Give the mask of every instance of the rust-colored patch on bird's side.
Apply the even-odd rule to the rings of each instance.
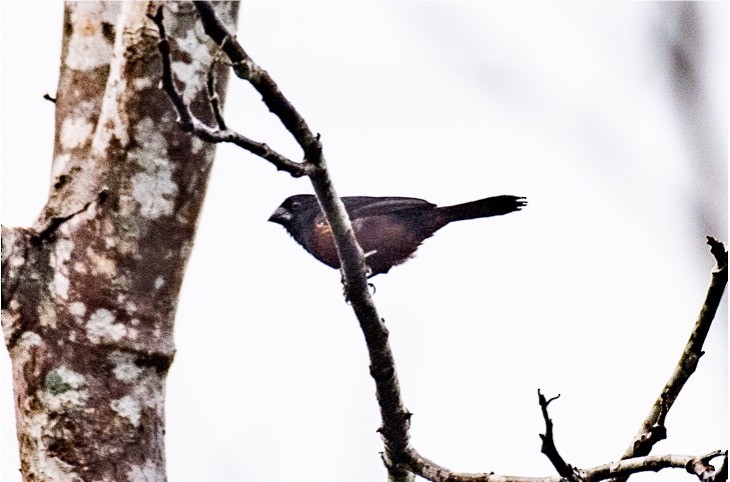
[[[334,268],[339,268],[340,265],[338,256],[333,237],[331,228],[328,222],[324,220],[320,220],[315,223],[313,239],[313,243],[315,246],[315,257],[324,263]]]

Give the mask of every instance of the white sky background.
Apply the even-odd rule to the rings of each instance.
[[[558,448],[570,464],[587,467],[615,460],[626,448],[677,361],[703,300],[713,261],[703,240],[707,233],[727,242],[727,3],[697,3],[699,44],[691,51],[702,95],[686,103],[671,73],[670,42],[689,38],[676,22],[687,4],[649,3],[516,4],[433,2],[312,3],[244,2],[238,37],[321,136],[339,194],[419,196],[441,205],[501,194],[525,195],[531,204],[521,213],[448,226],[423,245],[416,259],[374,279],[375,300],[388,324],[406,406],[412,413],[412,443],[422,454],[454,470],[549,476],[554,471],[539,449],[543,425],[535,391],[563,395],[551,408]],[[167,444],[169,478],[173,481],[365,481],[386,480],[380,457],[379,417],[363,339],[351,309],[343,302],[338,273],[311,259],[280,227],[265,221],[286,195],[312,192],[307,181],[293,179],[246,153],[228,146],[220,147],[180,301],[176,329],[177,354],[168,381]],[[53,136],[53,106],[40,97],[56,89],[62,13],[61,2],[2,2],[2,223],[7,226],[30,226],[47,197]],[[699,454],[727,446],[727,300],[705,344],[707,353],[668,417],[669,439],[656,445],[654,453]],[[232,78],[226,110],[229,125],[298,159],[300,151],[248,85]],[[9,357],[0,353],[0,481],[19,481]],[[690,476],[680,470],[644,476],[636,480],[688,481]]]

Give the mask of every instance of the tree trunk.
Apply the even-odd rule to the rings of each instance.
[[[65,9],[61,70],[56,102],[55,146],[49,201],[32,228],[3,229],[3,330],[12,361],[21,469],[24,480],[164,480],[164,394],[166,374],[174,356],[173,327],[177,299],[216,148],[180,130],[167,95],[159,88],[161,68],[157,44],[158,31],[146,15],[154,12],[154,2],[68,2]],[[176,40],[173,68],[186,98],[210,122],[205,82],[215,48],[199,27],[192,4],[165,2],[165,24]],[[218,14],[234,32],[239,4],[234,2],[215,3]],[[223,68],[217,78],[222,89],[228,78]]]

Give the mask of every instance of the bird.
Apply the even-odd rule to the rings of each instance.
[[[404,197],[386,197],[354,196],[341,198],[352,224],[355,236],[364,253],[369,277],[386,273],[393,267],[410,259],[423,241],[451,222],[502,215],[517,211],[527,205],[526,197],[501,195],[455,205],[439,207],[423,199]],[[315,195],[299,194],[288,197],[273,213],[267,221],[282,225],[301,246],[316,259],[333,268],[340,269],[340,264],[330,227]]]

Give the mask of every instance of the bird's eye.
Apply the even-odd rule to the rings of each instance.
[[[300,208],[301,206],[301,202],[297,201],[293,201],[295,202],[292,202],[291,207],[294,210],[296,210]]]

